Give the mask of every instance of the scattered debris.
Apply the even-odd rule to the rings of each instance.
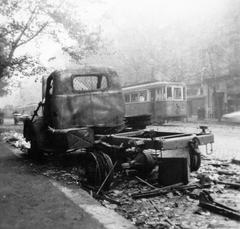
[[[237,159],[233,158],[231,162],[235,164],[236,164],[240,165],[240,159]]]
[[[229,182],[216,180],[214,182],[217,184],[223,184],[228,186],[232,188],[240,188],[240,184],[236,183]]]
[[[214,212],[240,221],[240,211],[237,210],[224,205],[213,200],[213,199],[210,194],[206,191],[201,191],[199,198],[200,196],[199,206],[200,206]]]
[[[19,133],[12,131],[8,132],[5,132],[1,133],[3,141],[8,143],[13,146],[17,148],[19,148],[23,150],[31,148],[30,147],[30,143],[25,141],[24,137],[22,136],[24,135]]]
[[[132,222],[138,229],[149,228],[172,228],[176,229],[189,228],[226,228],[226,220],[234,225],[234,220],[238,223],[240,206],[240,194],[239,189],[240,183],[240,174],[238,161],[234,159],[231,160],[213,159],[209,157],[203,161],[199,170],[190,174],[190,182],[186,185],[179,183],[166,187],[161,187],[158,182],[153,180],[143,179],[136,175],[123,177],[119,173],[114,174],[114,181],[111,185],[111,190],[107,192],[102,192],[101,186],[93,188],[84,184],[84,177],[79,180],[79,174],[81,174],[81,167],[79,167],[78,159],[68,156],[63,159],[59,158],[55,159],[47,158],[45,164],[38,164],[31,161],[32,172],[42,174],[65,184],[83,188],[104,206],[117,212]],[[24,151],[27,146],[21,134],[10,132],[0,133],[4,141]],[[208,202],[203,201],[201,196],[205,191],[216,200]],[[192,222],[190,214],[196,214]],[[221,207],[215,204],[220,203],[228,209]],[[82,172],[83,177],[85,172]]]

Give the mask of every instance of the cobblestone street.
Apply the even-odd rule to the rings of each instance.
[[[160,127],[154,127],[159,130],[168,131],[173,131],[187,133],[185,132],[192,133],[201,132],[201,129],[199,129],[199,126],[204,126],[204,125],[208,126],[209,131],[213,132],[215,141],[213,145],[213,152],[212,157],[215,157],[219,159],[231,159],[236,157],[240,157],[240,125],[229,124],[225,123],[219,123],[215,120],[198,121],[197,119],[190,119],[189,122],[175,123],[170,123]],[[201,151],[205,156],[206,152],[205,147],[201,147]],[[210,150],[210,147],[207,148]]]
[[[219,215],[205,209],[199,207],[199,200],[191,198],[192,194],[198,194],[202,190],[197,188],[193,190],[185,192],[171,191],[154,197],[135,199],[131,198],[131,193],[150,189],[148,187],[137,180],[133,178],[122,181],[108,192],[106,194],[110,199],[118,201],[122,205],[116,205],[104,200],[98,200],[102,205],[123,216],[139,229],[148,228],[188,229],[199,228],[223,228],[238,229],[240,225],[239,222],[222,215]],[[210,120],[200,121],[192,119],[187,122],[173,122],[160,126],[150,126],[147,128],[167,132],[197,133],[201,132],[200,126],[208,126],[208,130],[214,134],[215,141],[213,144],[213,153],[209,155],[211,148],[209,144],[207,153],[205,146],[200,146],[202,155],[202,165],[198,171],[191,173],[191,182],[196,182],[203,174],[212,179],[216,178],[220,180],[237,183],[240,181],[240,165],[231,163],[233,158],[239,160],[240,154],[240,143],[239,139],[240,125],[236,125],[224,123],[219,123],[214,120]],[[79,184],[77,176],[77,168],[76,161],[73,163],[65,161],[65,168],[61,162],[49,160],[43,165],[32,163],[31,168],[35,173],[43,175],[51,179],[59,181],[64,186],[79,190]],[[240,196],[239,189],[233,189],[225,185],[217,184],[212,184],[212,187],[206,189],[215,200],[228,206],[235,209],[240,210]],[[22,125],[14,126],[9,122],[4,128],[4,131],[15,130],[21,133]],[[225,171],[230,174],[220,174]]]

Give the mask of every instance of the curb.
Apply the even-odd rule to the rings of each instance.
[[[91,196],[84,190],[80,188],[72,189],[66,187],[61,185],[60,183],[54,180],[49,179],[49,180],[53,186],[57,188],[75,204],[80,208],[90,215],[107,229],[137,229],[132,223],[114,211],[103,206],[96,200]],[[15,148],[4,142],[0,142],[5,148],[9,150],[17,157],[22,158],[22,156],[26,153],[23,153],[20,149],[16,148]]]
[[[79,188],[80,189],[74,190],[70,189],[61,185],[57,182],[55,181],[51,181],[51,183],[67,196],[70,199],[81,208],[86,212],[90,214],[96,219],[105,227],[108,229],[136,229],[136,227],[123,217],[118,214],[112,210],[111,210],[100,205],[98,201],[97,201],[92,197],[85,191]]]

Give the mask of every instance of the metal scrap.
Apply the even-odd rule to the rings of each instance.
[[[203,190],[200,194],[199,198],[199,206],[200,206],[216,213],[221,214],[226,216],[240,221],[240,211],[237,210],[224,205],[213,200],[213,199],[207,191]]]
[[[240,184],[236,183],[223,181],[215,180],[214,183],[219,184],[223,184],[228,186],[232,188],[240,188]]]
[[[179,183],[172,185],[167,186],[148,191],[141,191],[136,193],[132,193],[131,196],[131,197],[135,199],[140,198],[144,198],[156,196],[162,194],[164,194],[170,191],[172,188],[183,185],[182,181],[181,183]]]
[[[213,181],[219,181],[238,184],[239,176],[239,165],[231,162],[226,169],[226,160],[216,160],[204,160],[202,166],[198,172],[191,174],[191,181],[194,185],[187,185],[189,188],[183,191],[169,190],[172,192],[167,196],[166,194],[146,199],[132,198],[130,193],[137,193],[155,190],[134,177],[115,177],[112,187],[115,187],[110,192],[104,193],[100,192],[98,197],[95,195],[98,189],[92,190],[92,192],[88,190],[91,194],[105,206],[114,210],[128,219],[140,229],[152,227],[159,228],[205,228],[209,227],[220,228],[226,228],[218,226],[226,220],[225,214],[212,214],[210,209],[204,207],[198,208],[202,211],[199,219],[197,215],[194,221],[188,219],[190,214],[196,212],[199,202],[199,195],[202,190],[198,185],[202,184],[212,184],[204,187],[214,194],[218,194],[217,202],[223,202],[231,208],[239,208],[237,193],[240,192],[236,189],[229,189],[225,188],[225,184],[221,184]],[[46,164],[31,164],[32,170],[62,182],[67,185],[71,182],[72,186],[74,184],[79,187],[78,172],[79,169],[77,160],[69,158],[71,163],[64,161],[64,167],[61,160],[48,160]],[[234,171],[237,175],[220,174],[217,172],[223,169],[226,171]],[[209,217],[211,213],[212,221],[202,220],[203,217]],[[233,220],[228,220],[227,224],[233,224],[240,223]],[[156,183],[148,181],[150,185],[158,187]],[[14,133],[7,134],[3,136],[11,137]],[[170,227],[168,221],[174,224]],[[226,195],[229,199],[224,199]],[[73,162],[75,167],[72,167]],[[221,166],[214,166],[218,164]],[[190,198],[195,197],[194,200]],[[151,202],[155,205],[150,204]],[[180,188],[185,186],[180,186]],[[211,202],[209,206],[211,207]]]

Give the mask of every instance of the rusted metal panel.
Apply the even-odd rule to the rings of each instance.
[[[67,133],[68,148],[71,149],[80,149],[85,148],[92,147],[94,143],[94,135],[93,130],[92,130],[88,128],[80,128],[82,129],[77,129],[69,130]]]
[[[121,92],[112,92],[110,97],[104,93],[98,92],[93,94],[86,94],[71,96],[57,96],[53,97],[52,106],[52,118],[54,127],[62,129],[63,128],[82,126],[98,126],[109,127],[117,125],[123,123],[124,111],[124,104],[122,101],[121,96],[122,96]]]
[[[64,146],[68,149],[80,149],[90,147],[92,147],[94,143],[94,133],[92,129],[86,127],[84,128],[80,128],[60,129],[56,129],[56,130],[50,127],[49,126],[48,131],[55,136],[54,137],[54,138],[58,138],[62,140],[63,141],[59,143],[62,145],[66,145]]]

